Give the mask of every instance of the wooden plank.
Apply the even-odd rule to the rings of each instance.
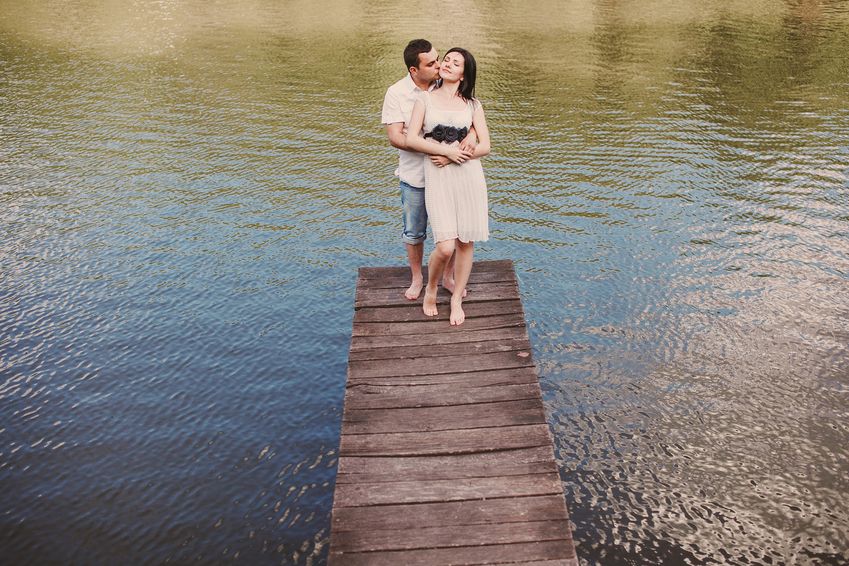
[[[372,360],[393,360],[413,358],[418,359],[448,356],[466,356],[498,352],[521,351],[530,351],[531,347],[528,339],[523,337],[515,339],[501,339],[414,346],[403,348],[397,346],[375,347],[365,350],[350,351],[349,356],[349,361]]]
[[[496,477],[500,475],[527,475],[531,469],[546,472],[556,471],[552,448],[548,446],[482,453],[445,456],[376,457],[360,457],[350,456],[340,459],[337,482],[341,483],[393,481],[428,479],[444,479],[478,477]]]
[[[576,557],[571,559],[534,560],[532,561],[510,562],[511,566],[579,566],[579,563]]]
[[[371,530],[362,532],[340,532],[335,542],[334,549],[339,553],[418,549],[431,547],[434,540],[440,540],[440,547],[460,547],[499,544],[505,544],[568,539],[569,535],[562,521],[534,521],[528,522],[489,525],[487,529],[481,529],[478,525],[467,526],[463,525],[420,527],[412,529]]]
[[[353,553],[339,553],[335,557],[331,551],[331,561],[336,560],[347,566],[397,566],[402,564],[406,566],[418,566],[451,565],[459,566],[489,564],[505,564],[523,561],[554,560],[565,560],[564,566],[577,566],[577,561],[574,556],[574,548],[570,539],[550,541],[496,545],[484,545],[475,547],[437,548],[397,551]]]
[[[416,376],[387,376],[364,378],[349,376],[347,386],[354,387],[361,385],[372,385],[410,387],[419,385],[452,384],[459,389],[490,386],[539,383],[533,366],[523,366],[521,367],[459,373],[451,373]]]
[[[402,288],[367,288],[361,287],[356,289],[355,296],[355,309],[362,306],[375,307],[385,306],[384,302],[391,299],[402,305],[421,304],[422,295],[416,300],[407,299],[403,294],[407,287]],[[514,281],[501,281],[497,282],[478,283],[470,287],[464,301],[475,300],[499,300],[503,298],[519,299],[518,284]],[[452,295],[440,286],[437,298],[447,300]],[[491,299],[486,297],[492,295]],[[502,298],[504,294],[508,295]]]
[[[350,507],[338,508],[334,513],[332,520],[333,531],[360,530],[412,529],[421,527],[463,525],[480,525],[485,526],[496,523],[510,523],[526,521],[530,516],[541,520],[568,520],[568,516],[562,495],[546,495],[544,496],[516,497],[495,499],[391,505],[382,506],[377,514],[373,507]]]
[[[462,330],[455,332],[447,332],[428,334],[394,335],[360,336],[352,337],[350,348],[351,353],[382,347],[391,348],[403,348],[415,346],[430,346],[446,344],[458,344],[470,342],[479,342],[491,340],[515,340],[522,339],[527,340],[527,332],[524,325],[494,329],[466,329],[465,324],[458,327]]]
[[[385,473],[377,474],[338,474],[336,481],[338,485],[347,484],[363,485],[375,483],[389,483],[396,484],[403,481],[408,482],[446,480],[454,481],[463,479],[484,478],[505,478],[511,476],[524,476],[547,473],[557,473],[556,465],[552,459],[524,464],[514,464],[508,463],[496,465],[482,471],[481,476],[453,467],[453,463],[449,468],[438,473],[427,476],[421,472],[415,471],[406,475]],[[437,458],[435,457],[422,457],[426,458]]]
[[[540,398],[539,384],[528,384],[508,386],[468,388],[460,390],[450,384],[439,384],[408,387],[390,386],[361,385],[348,390],[345,403],[351,410],[366,409],[389,409],[423,407],[467,406],[475,404],[500,402]]]
[[[544,446],[551,442],[547,425],[522,425],[493,428],[485,428],[462,430],[402,433],[346,434],[344,430],[340,440],[340,456],[382,456],[393,455],[397,456],[455,454],[472,453]]]
[[[443,373],[463,373],[477,371],[503,369],[522,367],[532,367],[531,350],[526,350],[480,354],[458,358],[447,356],[432,360],[411,360],[407,359],[397,360],[353,360],[349,362],[349,376],[356,378],[431,375],[435,375]],[[457,362],[462,359],[462,363]]]
[[[367,322],[441,322],[443,327],[451,327],[447,324],[450,308],[447,301],[437,303],[439,314],[433,317],[425,316],[420,304],[416,303],[406,306],[400,306],[369,309],[360,309],[355,311],[353,319],[355,324]],[[500,301],[483,302],[474,304],[465,309],[467,319],[517,313],[522,311],[521,301],[517,300],[498,300]]]
[[[449,336],[455,334],[462,334],[470,331],[517,327],[525,327],[524,315],[520,312],[509,312],[505,314],[473,318],[467,318],[463,325],[455,327],[449,325],[446,330],[445,318],[422,321],[373,322],[365,321],[360,321],[356,323],[352,331],[352,336],[395,336],[437,334]]]
[[[393,266],[389,267],[360,267],[358,271],[358,277],[367,278],[406,277],[410,275],[409,267],[405,266]],[[491,260],[487,261],[477,261],[474,263],[472,273],[489,272],[505,272],[514,273],[512,260]],[[427,273],[427,268],[423,266],[423,272]]]
[[[519,497],[563,494],[558,473],[549,472],[536,474],[516,476],[450,479],[446,480],[419,480],[411,481],[340,484],[336,486],[334,505],[341,507],[376,506],[392,504],[438,502],[509,497]]]
[[[402,293],[409,287],[411,280],[411,276],[408,269],[406,274],[402,276],[380,277],[375,278],[365,277],[358,277],[357,284],[357,288],[370,289],[396,289]],[[469,286],[485,283],[510,282],[516,282],[515,274],[511,271],[485,271],[473,270],[470,276],[469,282]],[[427,279],[427,267],[424,267],[423,272],[425,282]],[[449,292],[440,286],[440,294]]]
[[[343,424],[347,434],[432,431],[453,430],[468,428],[482,428],[509,425],[540,424],[545,423],[544,413],[535,396],[520,400],[510,399],[499,402],[484,402],[477,404],[459,404],[446,403],[447,406],[427,406],[411,408],[379,409],[357,409],[346,405],[343,417]]]
[[[422,295],[415,301],[408,300],[403,294],[404,290],[398,289],[365,289],[359,288],[356,293],[355,300],[355,308],[370,307],[404,306],[417,305],[421,308]],[[519,296],[518,285],[514,282],[502,282],[500,283],[478,284],[471,288],[467,296],[464,300],[464,304],[470,304],[484,301],[507,300],[517,300]],[[437,294],[438,303],[448,303],[450,296],[447,292]]]

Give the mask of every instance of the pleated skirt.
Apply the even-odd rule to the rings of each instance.
[[[474,159],[459,165],[453,163],[441,168],[425,159],[425,203],[435,242],[457,239],[465,243],[473,241],[485,241],[489,239],[487,187],[480,159]]]

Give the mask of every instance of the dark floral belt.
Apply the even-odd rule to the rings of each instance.
[[[432,137],[435,141],[442,142],[452,143],[456,141],[462,141],[467,136],[469,129],[465,127],[459,129],[453,126],[446,126],[441,124],[434,127],[431,132],[425,134],[424,138]]]

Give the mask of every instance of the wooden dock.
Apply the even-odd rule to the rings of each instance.
[[[526,564],[578,566],[568,516],[529,342],[515,274],[511,261],[475,262],[465,307],[467,319],[460,328],[448,324],[448,294],[440,290],[438,318],[424,317],[420,301],[410,303],[402,295],[410,280],[407,268],[363,268],[359,270],[331,530],[329,562],[332,566],[479,564]]]

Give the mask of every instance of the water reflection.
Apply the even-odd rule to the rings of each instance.
[[[492,124],[495,151],[487,162],[494,239],[480,247],[479,258],[515,258],[580,555],[586,563],[842,563],[847,559],[847,359],[847,274],[849,270],[849,105],[845,102],[849,10],[840,2],[682,2],[589,1],[520,3],[479,0],[436,6],[436,17],[422,17],[400,2],[135,2],[80,0],[58,4],[0,1],[0,152],[0,270],[0,487],[4,493],[0,547],[4,556],[39,561],[222,561],[323,563],[326,551],[356,266],[400,262],[392,154],[377,123],[384,88],[400,76],[400,47],[413,36],[431,37],[439,47],[469,46],[481,65],[480,94]]]

